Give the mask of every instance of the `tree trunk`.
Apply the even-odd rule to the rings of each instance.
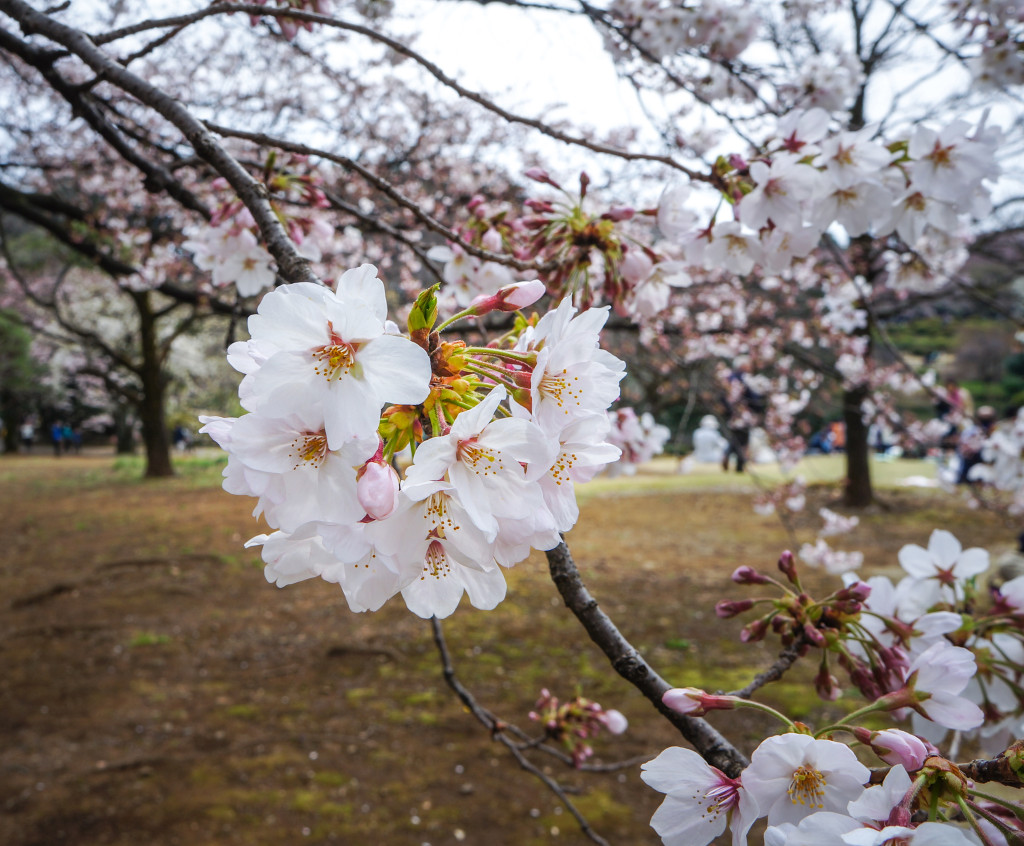
[[[115,450],[116,455],[133,455],[137,451],[134,437],[134,423],[127,407],[118,404],[114,410]]]
[[[149,478],[166,477],[175,475],[170,455],[171,444],[166,424],[164,398],[166,383],[156,333],[156,321],[153,314],[149,291],[132,294],[140,319],[140,327],[142,362],[138,372],[142,385],[142,397],[138,407],[146,458],[145,476]]]
[[[864,507],[871,504],[874,500],[870,468],[870,448],[868,438],[869,430],[863,419],[862,405],[868,394],[866,387],[862,386],[843,392],[843,417],[845,426],[846,472],[845,488],[843,502],[847,507]]]
[[[17,455],[19,451],[20,439],[18,425],[14,422],[13,417],[9,421],[5,417],[3,424],[3,452],[9,455]]]

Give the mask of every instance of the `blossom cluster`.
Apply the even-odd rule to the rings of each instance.
[[[624,27],[629,38],[642,49],[657,59],[682,51],[699,50],[709,58],[716,60],[731,60],[740,55],[757,35],[761,22],[749,8],[739,4],[714,0],[689,6],[660,0],[615,0],[608,10]]]
[[[753,822],[766,817],[765,846],[880,846],[899,843],[908,846],[977,846],[971,830],[931,816],[919,823],[913,816],[934,796],[933,809],[962,802],[991,842],[1003,843],[1020,834],[1020,824],[1011,818],[999,828],[987,819],[993,816],[980,801],[970,801],[966,779],[947,760],[931,755],[928,745],[912,735],[895,729],[876,733],[858,729],[857,736],[886,761],[896,761],[881,784],[868,786],[870,773],[847,744],[798,732],[767,737],[755,750],[748,767],[734,779],[704,761],[695,751],[671,747],[643,766],[642,780],[667,796],[650,822],[667,846],[705,846],[729,827],[734,846],[743,846]]]
[[[635,473],[638,466],[650,460],[662,452],[671,434],[669,428],[657,422],[648,411],[638,416],[632,407],[621,407],[607,413],[611,428],[607,440],[621,450],[621,458],[609,467],[609,474],[614,475],[624,474],[629,475]]]
[[[253,297],[272,287],[277,277],[277,270],[271,254],[259,243],[260,231],[249,210],[236,198],[218,204],[208,225],[198,226],[186,233],[190,236],[180,246],[192,254],[193,263],[200,269],[211,272],[211,282],[216,287],[234,286],[241,297]],[[325,208],[327,201],[315,173],[308,172],[305,157],[291,156],[282,161],[269,157],[262,174],[276,212],[285,225],[299,255],[313,262],[318,262],[335,249],[335,230],[323,217],[309,211]],[[297,212],[285,208],[290,201],[299,201],[303,208]],[[219,178],[210,186],[215,190],[224,189],[228,183]]]
[[[749,708],[768,713],[786,724],[788,733],[770,736],[754,750],[748,767],[731,778],[691,751],[671,747],[643,766],[643,781],[667,796],[650,823],[668,846],[702,846],[730,828],[735,846],[744,845],[754,820],[767,817],[766,846],[799,846],[824,843],[875,846],[892,843],[958,845],[1020,842],[1024,827],[1017,812],[1005,813],[935,746],[948,730],[979,730],[983,748],[1019,767],[1018,746],[1009,744],[1024,731],[1021,681],[1024,670],[1024,576],[992,589],[992,608],[980,609],[977,580],[989,566],[987,551],[964,548],[948,531],[935,530],[926,549],[913,544],[901,548],[899,562],[908,575],[896,585],[883,576],[860,581],[847,574],[845,587],[817,603],[802,588],[792,555],[782,555],[778,567],[792,587],[784,600],[744,600],[718,603],[719,616],[730,616],[766,603],[773,609],[744,632],[759,638],[769,627],[784,633],[784,642],[822,649],[822,665],[814,684],[828,700],[839,697],[838,681],[829,673],[828,655],[835,653],[869,703],[816,733],[766,705],[728,694],[711,694],[694,687],[666,691],[663,703],[676,712],[699,717],[718,710]],[[876,730],[858,724],[868,713],[887,711],[900,716],[914,710],[913,733],[899,728]],[[888,766],[883,783],[869,786],[869,771],[852,747],[863,746]],[[743,566],[732,575],[737,583],[784,586],[771,576]],[[850,521],[826,513],[826,532],[848,530]]]
[[[955,13],[954,20],[966,28],[974,38],[981,34],[979,55],[967,61],[977,84],[985,87],[998,88],[1024,84],[1024,13],[1018,0],[989,0],[983,3],[969,2],[965,0],[953,0],[948,4]]]
[[[539,282],[514,283],[435,327],[438,308],[433,288],[422,293],[410,311],[408,338],[388,319],[385,289],[374,267],[367,264],[342,274],[335,290],[310,283],[286,284],[265,295],[248,324],[251,339],[230,346],[227,360],[244,375],[238,397],[248,413],[239,418],[203,418],[204,429],[230,454],[223,487],[230,492],[259,498],[255,510],[276,531],[253,538],[248,545],[261,546],[267,580],[282,586],[314,576],[340,585],[353,611],[375,610],[399,592],[412,612],[424,617],[451,615],[465,592],[475,607],[492,609],[506,596],[502,568],[514,565],[533,549],[552,549],[579,516],[572,483],[589,479],[620,453],[608,440],[607,408],[617,397],[625,365],[599,347],[598,334],[607,317],[607,308],[577,314],[568,299],[539,319],[520,319],[500,344],[474,348],[438,333],[459,319],[497,310],[513,311],[531,304],[545,291]],[[404,449],[412,455],[401,479],[395,467]]]
[[[874,129],[830,132],[830,116],[823,108],[790,113],[780,120],[761,152],[749,161],[734,156],[720,171],[735,204],[733,220],[714,221],[702,230],[686,212],[690,191],[686,182],[668,185],[659,204],[658,219],[663,235],[683,247],[686,264],[712,269],[723,268],[745,276],[758,264],[769,274],[786,270],[794,259],[809,255],[827,228],[838,223],[849,236],[897,234],[913,251],[948,251],[956,246],[964,217],[984,214],[989,204],[986,182],[999,175],[994,155],[1000,132],[959,119],[937,130],[919,124],[908,136],[885,145],[873,137]]]

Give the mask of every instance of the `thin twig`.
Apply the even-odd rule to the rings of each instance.
[[[571,800],[559,783],[547,775],[526,758],[521,747],[504,733],[510,727],[479,704],[473,696],[457,678],[440,622],[436,617],[431,617],[431,623],[434,640],[441,659],[443,676],[446,682],[470,712],[491,732],[492,738],[506,746],[521,768],[535,776],[547,786],[576,820],[582,831],[589,839],[602,846],[609,846],[608,842],[594,831],[588,821]]]
[[[728,695],[748,699],[761,687],[769,683],[779,680],[795,663],[801,655],[801,651],[807,643],[805,636],[801,633],[794,642],[782,650],[773,664],[764,671],[757,674],[749,684],[740,689],[732,691]]]
[[[261,132],[251,132],[230,128],[207,121],[206,125],[210,130],[222,136],[242,139],[264,146],[276,148],[297,154],[322,158],[355,172],[401,207],[406,209],[425,225],[448,240],[457,244],[468,253],[484,260],[509,266],[519,270],[550,271],[558,267],[556,262],[542,263],[518,260],[511,256],[487,250],[466,241],[456,232],[426,212],[420,205],[403,194],[389,182],[349,157]]]

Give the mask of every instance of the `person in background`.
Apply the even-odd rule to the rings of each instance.
[[[22,448],[25,453],[31,453],[35,438],[35,426],[31,419],[27,419],[20,425],[20,439]]]
[[[958,452],[960,465],[956,484],[967,484],[972,481],[969,477],[970,469],[983,462],[982,450],[987,439],[991,436],[997,421],[997,415],[995,409],[990,406],[982,406],[978,411],[975,421],[964,430],[959,439]]]
[[[55,456],[59,457],[62,451],[63,433],[63,425],[59,420],[53,423],[50,431],[53,448]]]

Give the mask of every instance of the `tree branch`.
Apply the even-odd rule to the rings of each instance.
[[[225,137],[235,137],[268,147],[273,147],[302,155],[313,156],[331,161],[357,173],[378,190],[399,205],[413,213],[422,223],[448,240],[459,245],[468,253],[484,260],[509,266],[518,270],[551,271],[558,265],[554,262],[540,263],[518,260],[511,256],[487,250],[467,242],[454,231],[427,213],[414,201],[408,198],[387,181],[352,159],[345,156],[263,133],[238,130],[207,122],[207,128]]]
[[[610,619],[601,609],[583,583],[568,546],[563,542],[547,552],[550,574],[566,605],[575,615],[596,645],[603,651],[615,670],[627,681],[634,685],[680,732],[706,761],[732,777],[737,777],[748,761],[733,745],[705,720],[676,713],[663,704],[662,697],[671,687],[646,661],[621,633]]]
[[[521,768],[538,778],[551,790],[575,819],[583,832],[589,839],[601,846],[609,846],[608,842],[594,831],[587,820],[573,803],[559,783],[547,775],[526,758],[521,747],[504,733],[511,727],[497,718],[489,711],[481,706],[455,675],[454,668],[440,621],[435,617],[431,617],[431,623],[434,639],[442,664],[442,671],[445,681],[463,703],[470,713],[490,731],[493,739],[502,743],[511,753]]]
[[[628,161],[648,161],[662,164],[684,173],[693,180],[708,181],[710,177],[688,168],[668,155],[631,152],[563,132],[538,119],[531,118],[508,111],[481,94],[465,87],[448,75],[438,66],[407,45],[368,27],[320,14],[285,6],[277,8],[243,3],[216,3],[211,6],[190,14],[148,21],[95,37],[96,43],[101,44],[149,29],[187,24],[215,15],[238,12],[261,17],[284,17],[356,33],[379,43],[417,63],[430,75],[462,97],[477,104],[508,122],[527,126],[555,140]]]

